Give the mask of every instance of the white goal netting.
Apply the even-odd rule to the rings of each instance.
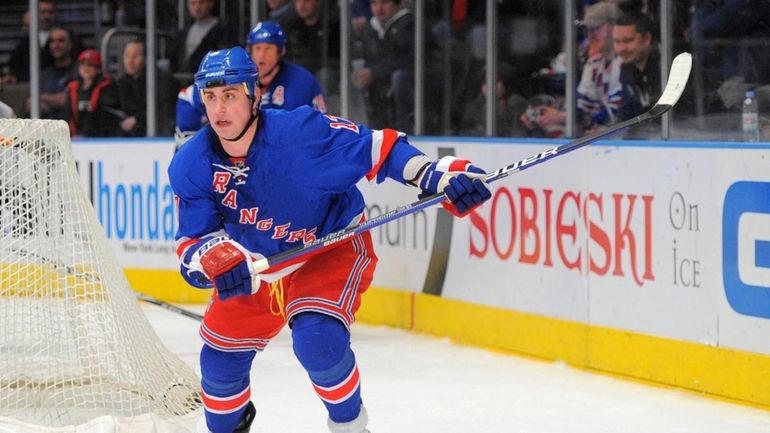
[[[198,380],[192,369],[167,350],[151,328],[109,246],[105,235],[81,186],[71,151],[67,124],[62,121],[0,119],[0,431],[91,431],[89,425],[99,424],[97,431],[187,431],[186,424],[199,408]],[[46,427],[35,430],[32,425]],[[82,426],[72,430],[66,426]]]

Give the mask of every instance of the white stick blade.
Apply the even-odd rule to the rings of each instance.
[[[672,106],[676,104],[683,92],[689,78],[692,66],[692,57],[690,53],[685,52],[678,55],[673,61],[666,86],[661,96],[656,105],[668,105]]]

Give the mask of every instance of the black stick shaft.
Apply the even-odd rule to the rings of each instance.
[[[197,321],[202,321],[203,316],[185,309],[178,307],[174,305],[145,294],[137,294],[137,298],[141,300],[155,305],[175,313],[180,314],[189,318],[193,319]]]

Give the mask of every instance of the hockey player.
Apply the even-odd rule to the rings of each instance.
[[[179,227],[176,236],[183,278],[194,287],[216,288],[199,330],[204,342],[200,357],[202,396],[206,418],[199,431],[217,433],[248,432],[256,411],[250,400],[250,371],[252,360],[287,323],[292,328],[293,352],[308,374],[313,388],[328,411],[328,428],[335,433],[366,433],[368,419],[362,403],[359,370],[350,344],[350,329],[364,292],[370,284],[377,261],[369,232],[353,236],[343,243],[276,268],[258,269],[252,260],[269,257],[364,220],[364,199],[355,184],[364,177],[381,183],[387,178],[420,188],[423,194],[447,193],[446,208],[462,217],[492,196],[483,179],[484,171],[465,160],[448,157],[433,161],[409,144],[404,134],[391,129],[373,130],[304,106],[292,111],[261,109],[257,67],[242,47],[208,52],[194,78],[210,122],[175,154],[168,171],[178,206]]]
[[[278,24],[270,22],[260,22],[247,34],[247,48],[251,58],[257,65],[260,72],[261,107],[291,110],[304,105],[309,105],[322,112],[327,111],[322,90],[314,76],[306,69],[300,66],[283,60],[286,52],[286,40],[284,32]],[[176,135],[177,149],[197,131],[206,124],[207,120],[198,94],[192,84],[179,92],[177,104],[177,122]]]
[[[247,34],[247,48],[251,58],[257,64],[260,79],[259,83],[262,96],[262,108],[273,108],[291,110],[303,105],[309,105],[322,112],[327,112],[322,89],[313,75],[304,67],[283,60],[286,53],[286,38],[280,25],[272,22],[260,22]]]

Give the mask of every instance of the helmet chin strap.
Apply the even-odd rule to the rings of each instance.
[[[258,117],[259,109],[259,104],[257,104],[256,108],[252,110],[251,115],[249,120],[241,132],[234,138],[227,138],[221,137],[224,141],[234,142],[240,140]],[[253,104],[255,99],[254,97],[250,97],[251,104]]]

